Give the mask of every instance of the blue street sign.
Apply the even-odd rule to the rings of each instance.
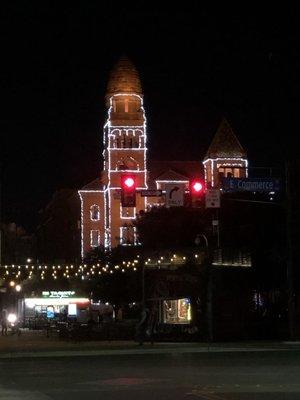
[[[224,191],[237,192],[235,191],[266,192],[276,192],[280,191],[280,183],[279,179],[269,178],[235,178],[229,177],[231,178],[222,178],[222,188]]]

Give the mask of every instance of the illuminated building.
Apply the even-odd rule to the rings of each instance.
[[[148,189],[160,190],[164,193],[168,184],[181,184],[188,191],[190,179],[205,178],[207,185],[214,187],[218,186],[220,175],[227,176],[245,176],[247,165],[246,155],[227,121],[223,120],[208,151],[204,161],[204,170],[200,161],[147,161],[147,129],[145,111],[143,105],[143,94],[140,80],[136,69],[128,58],[122,57],[111,72],[107,88],[106,98],[107,118],[104,126],[103,139],[103,170],[100,177],[88,184],[79,191],[81,202],[81,253],[82,257],[93,248],[101,246],[109,248],[119,245],[138,245],[138,239],[132,222],[140,211],[155,205],[162,205],[166,202],[164,195],[160,197],[143,197],[140,191]],[[136,188],[135,207],[122,207],[121,196],[121,181],[124,174],[134,175]]]
[[[205,174],[206,183],[208,187],[220,187],[220,177],[230,177],[241,178],[247,176],[247,172],[248,162],[246,153],[242,147],[227,120],[224,118],[221,123],[208,150],[203,162]]]
[[[111,73],[107,88],[106,98],[107,114],[107,120],[104,126],[103,139],[104,148],[103,155],[103,170],[100,177],[79,191],[81,203],[82,247],[82,256],[93,247],[103,246],[107,248],[114,247],[119,244],[126,245],[137,245],[136,231],[131,222],[139,211],[146,209],[146,198],[140,196],[138,191],[136,195],[136,206],[123,208],[120,201],[121,195],[121,175],[127,172],[133,173],[136,178],[136,190],[147,189],[147,168],[146,164],[147,146],[146,118],[143,106],[143,96],[139,77],[134,65],[124,56],[119,61]]]

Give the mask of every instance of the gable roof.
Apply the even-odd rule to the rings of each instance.
[[[217,158],[246,157],[246,153],[238,140],[231,127],[227,120],[223,118],[208,150],[205,159],[212,158],[212,159]]]
[[[204,176],[202,163],[199,161],[155,161],[149,160],[148,165],[148,169],[149,173],[148,178],[148,183],[150,188],[155,187],[155,180],[188,180],[196,178],[203,178]]]
[[[155,180],[168,180],[172,181],[181,180],[189,180],[193,179],[198,178],[204,179],[203,164],[199,161],[155,161],[149,160],[148,165],[148,180],[149,188],[156,188]],[[100,178],[96,178],[96,179],[90,182],[80,189],[82,190],[103,190],[104,187],[102,183]]]
[[[81,190],[103,190],[103,185],[100,178],[96,178],[96,179],[90,182],[80,189]]]
[[[154,180],[158,181],[162,181],[166,180],[173,181],[184,180],[188,180],[188,177],[172,170],[171,168],[163,173]]]

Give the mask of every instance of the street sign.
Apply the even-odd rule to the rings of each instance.
[[[162,190],[150,190],[146,189],[148,190],[141,190],[140,192],[142,197],[161,197],[162,195]]]
[[[269,178],[222,178],[222,189],[225,191],[234,192],[239,191],[262,192],[278,192],[280,189],[280,183],[279,179]]]
[[[183,206],[184,204],[184,199],[185,185],[183,184],[166,184],[165,188],[166,190],[166,207]]]
[[[206,208],[220,208],[220,193],[219,189],[207,189],[205,193],[205,204]]]

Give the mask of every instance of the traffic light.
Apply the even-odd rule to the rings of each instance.
[[[136,178],[134,175],[128,174],[123,174],[125,175],[121,175],[121,201],[122,207],[135,207],[136,205]]]
[[[192,206],[196,207],[200,206],[201,203],[203,198],[204,198],[205,188],[205,184],[202,180],[198,179],[195,179],[190,182],[190,201]]]

